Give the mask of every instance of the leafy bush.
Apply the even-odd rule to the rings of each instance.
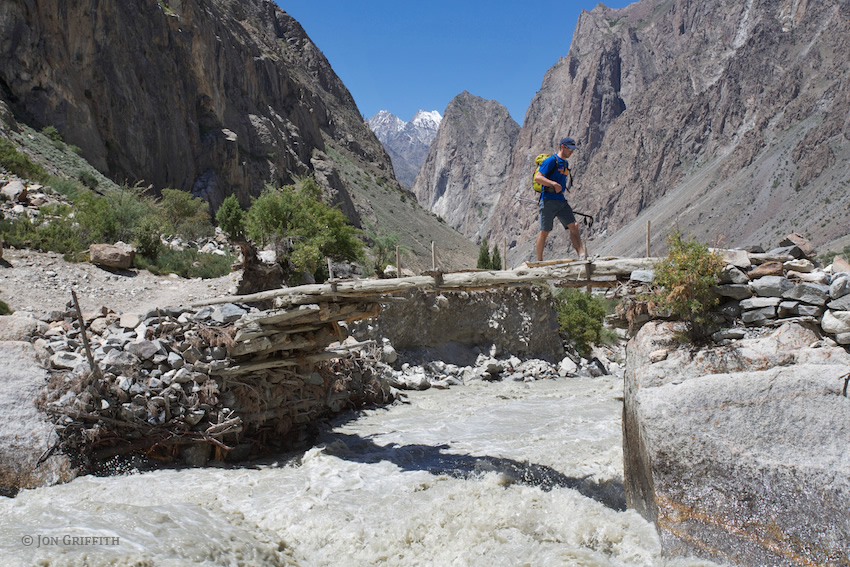
[[[20,177],[34,180],[42,183],[48,179],[48,175],[42,166],[34,162],[25,154],[19,152],[11,142],[5,139],[0,139],[0,165],[12,173]]]
[[[79,225],[83,240],[89,243],[108,243],[118,241],[119,224],[115,216],[115,211],[106,198],[97,195],[90,191],[84,191],[77,196],[74,202],[74,219]]]
[[[151,260],[155,260],[157,258],[162,246],[161,236],[162,230],[161,222],[155,216],[151,215],[145,217],[136,225],[134,233],[133,242],[139,254]]]
[[[400,239],[398,233],[390,233],[377,236],[372,236],[373,245],[372,250],[372,254],[374,258],[373,266],[375,271],[382,277],[387,266],[396,262],[395,258],[396,248],[399,244]]]
[[[89,171],[84,169],[80,169],[77,174],[77,178],[82,184],[88,188],[93,190],[97,188],[99,182],[97,178],[94,174]]]
[[[590,352],[591,345],[607,340],[607,336],[603,328],[603,321],[606,314],[606,308],[602,299],[576,289],[562,288],[555,295],[555,306],[558,316],[559,327],[575,344],[580,355],[585,356]]]
[[[318,281],[324,278],[326,269],[323,259],[329,257],[335,260],[355,260],[362,256],[364,246],[358,237],[360,232],[348,223],[347,219],[339,209],[328,206],[321,199],[321,190],[312,178],[300,180],[300,186],[286,186],[278,190],[268,187],[252,204],[245,217],[245,230],[248,237],[263,246],[277,239],[289,239],[292,243],[290,260],[297,270],[312,273]]]
[[[50,125],[42,128],[41,133],[48,137],[51,141],[56,142],[63,142],[62,136],[54,126]]]
[[[717,284],[724,262],[718,254],[710,251],[707,246],[698,242],[692,237],[684,238],[678,229],[667,236],[668,255],[656,264],[653,297],[656,305],[671,315],[688,323],[690,338],[697,340],[705,336],[706,326],[709,322],[708,313],[719,301],[713,290]]]
[[[226,233],[231,240],[241,240],[244,236],[245,226],[244,213],[235,195],[229,195],[223,202],[216,213],[216,222],[221,229]]]
[[[195,197],[188,192],[175,189],[166,188],[162,190],[162,197],[159,203],[159,208],[164,221],[164,226],[172,228],[174,233],[190,239],[213,235],[208,203],[199,198]]]
[[[134,262],[137,267],[158,275],[164,275],[173,273],[185,278],[215,278],[228,274],[235,259],[232,254],[221,255],[201,253],[196,249],[190,248],[183,250],[175,250],[168,248],[161,248],[155,260],[137,253]]]
[[[8,304],[1,300],[0,301],[0,315],[8,315],[12,313],[14,312],[9,308]]]

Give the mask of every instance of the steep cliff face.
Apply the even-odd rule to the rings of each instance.
[[[595,216],[590,253],[641,254],[645,222],[651,219],[656,252],[673,224],[708,242],[723,239],[727,246],[769,243],[791,229],[804,234],[817,245],[846,233],[850,214],[850,172],[845,164],[850,151],[849,121],[850,86],[842,79],[850,51],[846,29],[850,8],[846,2],[793,0],[642,0],[618,11],[601,6],[581,15],[569,52],[549,71],[529,108],[513,155],[512,166],[489,231],[490,238],[506,236],[514,243],[507,257],[515,263],[531,257],[536,224],[536,209],[513,198],[531,191],[526,182],[535,154],[552,149],[562,135],[572,135],[582,144],[571,160],[578,185],[569,197],[576,209]],[[568,238],[554,238],[547,256],[568,254]]]
[[[186,190],[209,201],[214,210],[226,196],[235,193],[244,207],[270,182],[276,185],[290,183],[298,176],[314,173],[331,201],[337,203],[356,226],[380,227],[394,206],[402,206],[410,195],[394,179],[389,157],[363,121],[351,95],[298,23],[269,0],[156,0],[87,2],[82,0],[17,0],[0,4],[0,96],[20,120],[35,127],[56,126],[66,142],[81,147],[84,156],[104,174],[119,182],[143,181],[158,190],[169,186]],[[414,253],[431,259],[428,243],[420,245],[421,235],[401,229],[401,241]],[[363,187],[379,188],[390,206],[377,211]],[[460,256],[467,256],[464,244],[450,234],[441,235]],[[417,231],[442,230],[435,218],[418,223]]]
[[[246,202],[271,178],[284,182],[311,169],[312,150],[324,147],[323,135],[342,141],[347,134],[362,133],[357,139],[369,139],[356,119],[355,103],[321,54],[294,20],[269,1],[191,0],[164,2],[104,2],[93,9],[90,2],[41,0],[6,3],[0,22],[3,38],[0,53],[1,92],[16,113],[37,126],[54,125],[68,142],[79,146],[92,165],[116,180],[145,180],[158,188],[177,187],[207,197],[214,206],[232,192]],[[375,143],[359,152],[370,162],[386,162],[380,148]]]
[[[510,116],[506,108],[495,101],[491,102],[464,91],[449,103],[439,129],[412,189],[420,204],[441,217],[451,226],[473,240],[478,240],[485,231],[509,169],[513,147],[519,133],[519,126]]]

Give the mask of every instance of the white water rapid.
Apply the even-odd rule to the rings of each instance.
[[[0,498],[0,556],[2,565],[87,566],[282,565],[317,566],[697,566],[714,565],[706,561],[661,559],[659,540],[654,527],[625,505],[622,483],[621,402],[622,378],[610,376],[522,382],[476,382],[450,389],[410,393],[408,403],[371,411],[327,429],[316,447],[296,457],[244,466],[170,469],[108,477],[81,477],[65,485],[23,491],[14,499]]]

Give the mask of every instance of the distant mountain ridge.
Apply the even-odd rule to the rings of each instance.
[[[410,121],[405,122],[387,110],[382,110],[366,121],[371,130],[382,144],[390,157],[397,180],[407,187],[412,187],[416,177],[427,155],[430,145],[436,136],[442,117],[438,111],[429,111],[419,110]]]

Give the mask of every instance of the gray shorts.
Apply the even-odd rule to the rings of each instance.
[[[566,200],[547,200],[545,199],[540,201],[540,209],[539,222],[541,231],[550,232],[553,228],[555,218],[557,218],[566,229],[571,224],[576,222],[572,209]]]

